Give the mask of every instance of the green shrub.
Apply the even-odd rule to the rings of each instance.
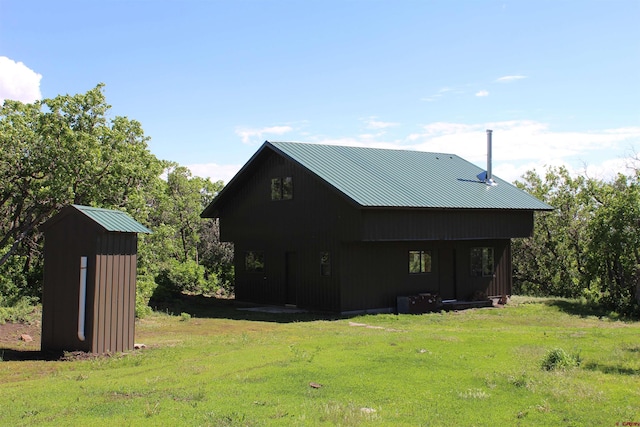
[[[136,301],[135,312],[137,318],[142,318],[151,313],[152,311],[148,304],[150,299],[157,287],[157,285],[153,278],[147,275],[138,275],[136,283]]]
[[[559,369],[563,369],[580,366],[581,360],[579,353],[569,354],[560,348],[554,348],[556,349],[549,350],[543,359],[541,364],[543,369],[549,371]]]
[[[156,279],[159,288],[157,293],[163,296],[169,296],[181,293],[204,294],[212,292],[215,288],[215,277],[205,278],[205,268],[192,260],[188,260],[185,262],[180,262],[176,260],[171,260],[160,272]]]
[[[0,303],[0,325],[8,322],[17,323],[19,322],[30,323],[38,316],[34,299],[31,298],[24,297],[15,302],[10,306],[4,306]]]

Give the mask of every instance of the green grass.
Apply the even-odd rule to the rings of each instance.
[[[0,425],[27,426],[103,425],[284,426],[398,426],[595,425],[611,426],[640,421],[640,322],[620,321],[581,310],[570,301],[515,298],[505,309],[484,309],[420,315],[370,315],[337,319],[308,315],[274,315],[240,312],[224,305],[208,311],[198,306],[191,311],[182,305],[177,313],[189,313],[190,317],[157,313],[137,323],[136,342],[146,343],[146,349],[128,354],[73,361],[0,361]],[[542,369],[545,358],[554,349],[580,356],[580,365],[551,370]]]

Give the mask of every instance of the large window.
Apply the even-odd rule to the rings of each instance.
[[[264,272],[264,251],[245,251],[245,270],[248,272]]]
[[[432,261],[431,251],[411,250],[409,253],[409,274],[431,273]]]
[[[330,252],[320,252],[320,272],[321,276],[330,276],[331,274],[331,261]]]
[[[493,247],[476,247],[471,249],[471,275],[479,277],[488,277],[493,276],[495,271],[494,262],[494,251]]]
[[[277,177],[271,179],[271,200],[291,200],[293,197],[293,181],[292,177]]]

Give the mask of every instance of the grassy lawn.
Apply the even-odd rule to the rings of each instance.
[[[570,301],[515,298],[508,307],[419,315],[366,315],[348,318],[327,318],[312,315],[270,314],[240,311],[228,306],[181,310],[192,313],[192,318],[158,313],[137,322],[136,342],[145,343],[148,348],[128,354],[73,361],[0,361],[0,425],[24,426],[135,425],[244,426],[356,426],[474,426],[540,425],[611,426],[640,423],[640,323],[614,320],[583,311],[580,305]],[[547,353],[557,347],[580,357],[580,366],[546,371],[540,366]]]

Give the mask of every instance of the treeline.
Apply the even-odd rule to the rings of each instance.
[[[527,239],[515,240],[513,244],[514,293],[545,296],[558,296],[583,299],[587,303],[622,314],[639,316],[640,282],[640,158],[629,158],[629,175],[620,174],[614,181],[607,182],[582,176],[574,177],[564,168],[549,168],[543,177],[534,172],[528,172],[516,185],[554,207],[554,211],[536,214],[534,237]]]
[[[187,168],[155,157],[148,149],[148,141],[139,122],[123,117],[109,118],[102,84],[84,94],[59,96],[29,104],[7,100],[0,108],[0,293],[0,308],[38,302],[41,297],[43,273],[43,237],[40,226],[63,207],[70,203],[122,210],[152,230],[153,234],[139,236],[137,314],[142,316],[147,310],[150,297],[166,298],[180,292],[208,294],[233,291],[233,250],[230,244],[220,242],[218,222],[198,216],[224,184],[192,176]],[[554,207],[554,211],[536,214],[535,230],[533,238],[515,240],[513,244],[514,293],[521,294],[583,298],[586,302],[626,314],[637,314],[640,295],[640,166],[627,176],[621,175],[613,182],[571,176],[565,168],[549,168],[543,178],[534,172],[527,173],[516,185]]]
[[[189,170],[172,162],[158,159],[148,150],[148,141],[139,122],[123,117],[110,118],[102,84],[84,94],[63,95],[29,104],[6,100],[0,110],[0,308],[39,301],[42,289],[43,269],[43,237],[40,226],[67,204],[87,205],[124,211],[152,230],[153,234],[139,236],[137,312],[139,316],[149,309],[147,304],[151,295],[168,296],[176,292],[211,293],[231,290],[233,279],[231,245],[220,242],[217,222],[201,219],[198,215],[224,184],[192,176]]]

